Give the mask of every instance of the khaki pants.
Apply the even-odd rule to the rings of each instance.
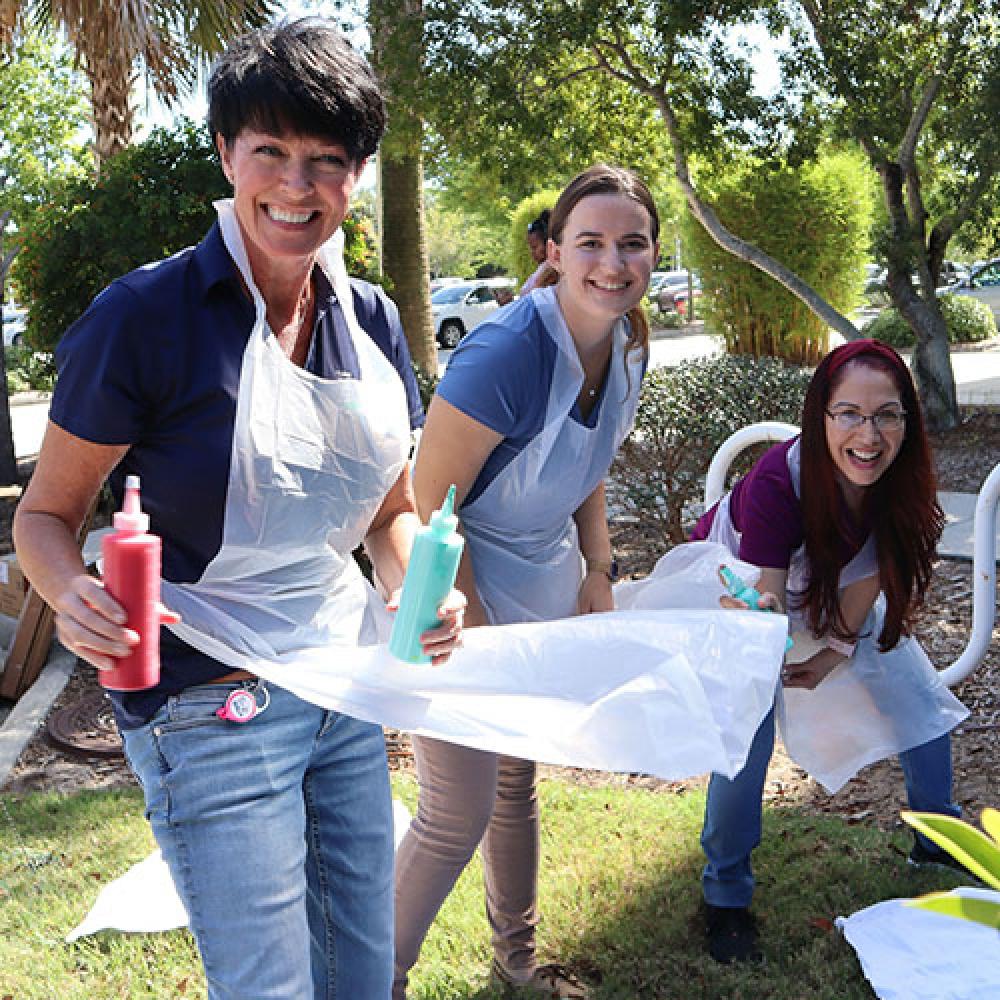
[[[393,1000],[404,1000],[408,972],[414,965],[427,932],[444,901],[480,843],[485,877],[486,906],[497,963],[517,980],[528,979],[535,968],[535,938],[539,829],[534,763],[422,737],[413,738],[420,788],[417,814],[397,853],[395,891],[396,946]]]

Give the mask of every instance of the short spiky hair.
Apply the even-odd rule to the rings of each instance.
[[[344,36],[327,18],[309,17],[246,34],[234,42],[215,62],[208,83],[208,123],[213,137],[221,135],[228,143],[247,127],[278,134],[320,136],[340,143],[356,164],[375,152],[386,126],[385,106],[375,74],[366,60],[352,48]]]

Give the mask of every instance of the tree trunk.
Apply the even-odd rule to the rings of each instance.
[[[6,352],[0,343],[0,484],[5,485],[18,483],[17,466],[13,438],[6,373]],[[6,301],[6,276],[16,254],[16,248],[5,251],[3,244],[3,234],[11,212],[0,213],[0,328],[2,328],[3,308]]]
[[[392,281],[391,295],[398,306],[413,362],[426,373],[437,376],[438,364],[430,304],[429,264],[424,215],[422,154],[423,122],[419,109],[423,77],[422,0],[371,0],[369,7],[369,26],[372,37],[374,64],[379,72],[389,111],[390,127],[381,148],[382,245],[381,249],[384,274]]]
[[[423,180],[422,155],[418,152],[396,157],[382,153],[383,230],[384,235],[382,253],[384,273],[392,280],[392,296],[399,309],[403,327],[414,363],[426,373],[436,375],[439,369],[430,303],[429,264],[423,207]]]
[[[892,303],[912,330],[916,341],[911,366],[928,428],[937,431],[950,429],[961,423],[946,324],[931,281],[921,284],[926,300],[911,282],[912,231],[905,205],[903,187],[903,173],[897,164],[884,161],[873,164],[879,172],[890,222],[889,232],[887,285]],[[924,270],[934,265],[928,260],[929,252],[921,246],[917,252],[924,254]]]

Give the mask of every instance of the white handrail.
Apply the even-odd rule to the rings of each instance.
[[[972,632],[964,650],[950,666],[941,671],[941,678],[948,686],[954,686],[970,675],[980,663],[990,645],[996,612],[996,550],[997,510],[1000,499],[1000,463],[988,475],[979,493],[974,514],[973,591]]]
[[[970,675],[980,663],[990,644],[996,613],[996,548],[997,514],[1000,503],[1000,463],[986,479],[979,493],[974,514],[973,600],[972,631],[965,649],[953,663],[940,671],[941,680],[949,686],[955,686]],[[787,440],[798,432],[798,427],[780,422],[759,422],[743,428],[726,439],[714,455],[706,475],[705,494],[706,509],[718,501],[724,493],[726,475],[734,458],[747,447],[758,443]]]
[[[713,457],[706,475],[705,492],[705,508],[708,509],[722,497],[725,491],[725,477],[734,458],[747,447],[760,443],[785,441],[799,433],[799,428],[791,424],[775,421],[768,421],[751,424],[737,431],[724,441]]]

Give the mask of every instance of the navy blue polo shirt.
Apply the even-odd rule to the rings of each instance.
[[[150,530],[163,540],[163,577],[174,582],[195,582],[220,548],[241,363],[254,321],[254,311],[216,224],[198,246],[119,278],[101,292],[63,337],[55,353],[59,374],[49,413],[50,420],[71,434],[98,444],[130,446],[109,480],[117,507],[121,502],[125,475],[140,476],[143,508],[150,517]],[[128,729],[145,723],[169,695],[227,672],[231,669],[194,650],[164,629],[161,634],[161,686],[146,692],[112,693],[120,726]],[[401,375],[406,391],[411,427],[422,425],[423,411],[397,309],[378,287],[352,278],[353,305],[359,323]],[[343,313],[332,288],[317,268],[317,319],[306,368],[320,377],[360,377],[358,361]]]

